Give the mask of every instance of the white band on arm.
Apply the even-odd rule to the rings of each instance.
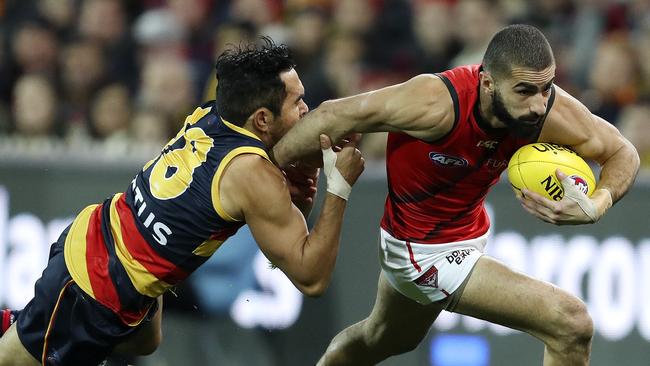
[[[322,149],[323,161],[323,168],[327,181],[327,191],[347,201],[351,191],[351,187],[335,166],[337,158],[336,153],[330,148],[326,149]]]
[[[576,186],[572,178],[567,176],[562,182],[564,189],[564,195],[568,198],[572,200],[577,203],[584,213],[590,218],[592,223],[597,221],[598,217],[598,211],[595,205],[591,199]]]

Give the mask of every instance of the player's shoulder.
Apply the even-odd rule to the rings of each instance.
[[[576,127],[576,123],[583,121],[588,118],[591,114],[587,107],[583,104],[575,97],[557,85],[553,85],[554,93],[553,104],[548,112],[548,116],[545,125],[552,125],[557,127],[561,126]]]
[[[284,177],[280,169],[266,158],[260,155],[251,153],[243,153],[233,158],[225,169],[223,175],[223,179],[232,182],[234,187],[258,189],[262,186],[278,186],[284,184]]]
[[[445,86],[441,78],[436,74],[428,73],[424,73],[415,76],[406,81],[404,84],[421,92],[434,92],[442,90]]]
[[[245,212],[253,208],[266,207],[274,202],[276,197],[283,197],[281,192],[286,191],[288,197],[288,189],[286,181],[280,169],[264,157],[256,154],[240,154],[232,159],[224,169],[219,182],[218,197],[225,211],[230,213],[234,217],[240,217],[232,213]]]
[[[568,92],[556,85],[554,87],[554,99],[553,104],[545,120],[540,136],[540,140],[553,142],[559,144],[572,146],[580,144],[588,140],[592,134],[594,129],[596,120],[592,115],[588,108]]]

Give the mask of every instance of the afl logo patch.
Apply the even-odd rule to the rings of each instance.
[[[587,181],[583,178],[577,175],[573,175],[569,177],[574,181],[574,185],[582,192],[585,194],[588,194],[589,189]]]
[[[435,164],[448,167],[464,167],[468,166],[468,162],[466,159],[462,158],[435,152],[430,152],[429,157]]]

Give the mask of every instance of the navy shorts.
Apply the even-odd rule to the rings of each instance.
[[[18,335],[23,345],[32,356],[47,366],[95,366],[108,356],[116,345],[124,341],[139,328],[126,325],[115,314],[82,291],[75,283],[67,269],[64,258],[64,243],[69,229],[68,227],[51,247],[48,264],[41,277],[35,284],[35,296],[20,313],[16,322]],[[148,319],[155,313],[157,308],[155,302],[147,317]],[[146,323],[146,318],[139,326]]]

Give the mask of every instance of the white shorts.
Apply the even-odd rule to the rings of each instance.
[[[396,239],[384,230],[380,228],[380,261],[384,275],[394,288],[407,297],[419,303],[424,305],[445,299],[455,292],[471,272],[475,264],[483,254],[489,232],[477,238],[449,243],[441,244],[420,244]]]

